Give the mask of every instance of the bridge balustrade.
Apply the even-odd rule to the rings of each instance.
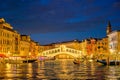
[[[72,55],[76,55],[75,54],[78,56],[82,54],[81,51],[69,48],[68,48],[64,46],[61,47],[49,50],[43,52],[42,55],[47,56],[47,55],[51,55],[61,53],[66,53],[66,52]]]

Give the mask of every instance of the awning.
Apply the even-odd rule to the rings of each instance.
[[[0,57],[6,57],[6,55],[4,54],[0,54]]]

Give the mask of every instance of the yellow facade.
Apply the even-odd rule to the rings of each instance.
[[[86,39],[81,42],[80,43],[80,50],[82,51],[83,55],[88,56],[86,57],[90,57],[93,58],[91,57],[95,58],[102,54],[102,55],[106,55],[104,56],[108,55],[108,38],[107,37],[105,38],[100,39],[92,38]]]
[[[36,50],[36,41],[35,43],[32,39],[30,42],[30,56],[36,57],[34,56],[36,56],[36,52],[35,54]]]
[[[71,40],[73,41],[68,41],[59,43],[53,44],[56,46],[54,47],[59,47],[61,45],[65,45],[67,47],[79,50],[80,49],[80,45],[78,40]]]
[[[39,51],[40,47],[40,46],[38,42],[36,42],[35,51],[35,56],[33,57],[35,57],[39,56],[40,50]]]
[[[105,38],[99,39],[98,38],[97,45],[97,53],[100,57],[100,55],[104,57],[107,57],[109,54],[108,42],[108,38],[106,36]]]
[[[80,50],[82,51],[83,55],[87,55],[86,46],[87,48],[87,40],[83,40],[80,44],[80,48],[82,48]]]
[[[30,36],[26,35],[21,35],[20,48],[20,56],[23,56],[32,57],[30,58],[34,57],[34,58],[38,56],[39,50],[39,46],[40,46],[38,42],[33,42],[35,41],[31,40]]]
[[[20,35],[17,31],[13,30],[13,28],[10,24],[6,23],[4,19],[2,18],[0,18],[0,52],[1,54],[5,54],[7,56],[19,55],[19,45]]]
[[[115,53],[120,54],[120,31],[114,31],[109,34],[108,35],[109,47],[111,55],[112,54],[117,54]]]
[[[81,42],[82,51],[84,55],[92,56],[93,55],[96,53],[96,44],[97,40],[94,38],[88,38],[90,39],[86,39]]]
[[[39,56],[41,56],[41,53],[44,51],[55,48],[55,46],[51,44],[49,45],[39,45]]]
[[[30,36],[25,35],[21,35],[20,44],[20,56],[30,56]]]

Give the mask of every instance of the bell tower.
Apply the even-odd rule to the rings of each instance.
[[[111,32],[112,32],[111,28],[111,24],[109,20],[107,27],[106,33],[107,35]]]

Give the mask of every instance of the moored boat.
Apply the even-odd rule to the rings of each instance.
[[[108,61],[108,62],[105,60],[97,60],[97,62],[102,63],[104,65],[119,65],[120,63],[120,61],[114,60]]]
[[[74,59],[73,63],[76,64],[80,64],[80,60],[78,59]]]
[[[52,60],[56,60],[56,58],[54,57],[49,57],[45,56],[41,56],[37,59],[40,61],[45,61]]]
[[[37,59],[31,58],[25,58],[27,57],[24,58],[20,56],[13,56],[11,57],[10,57],[6,59],[5,58],[6,63],[14,64],[27,63],[31,63],[37,61]]]
[[[36,59],[32,59],[28,60],[23,60],[23,63],[31,63],[37,61]]]
[[[80,62],[78,61],[73,61],[74,64],[80,64]]]

